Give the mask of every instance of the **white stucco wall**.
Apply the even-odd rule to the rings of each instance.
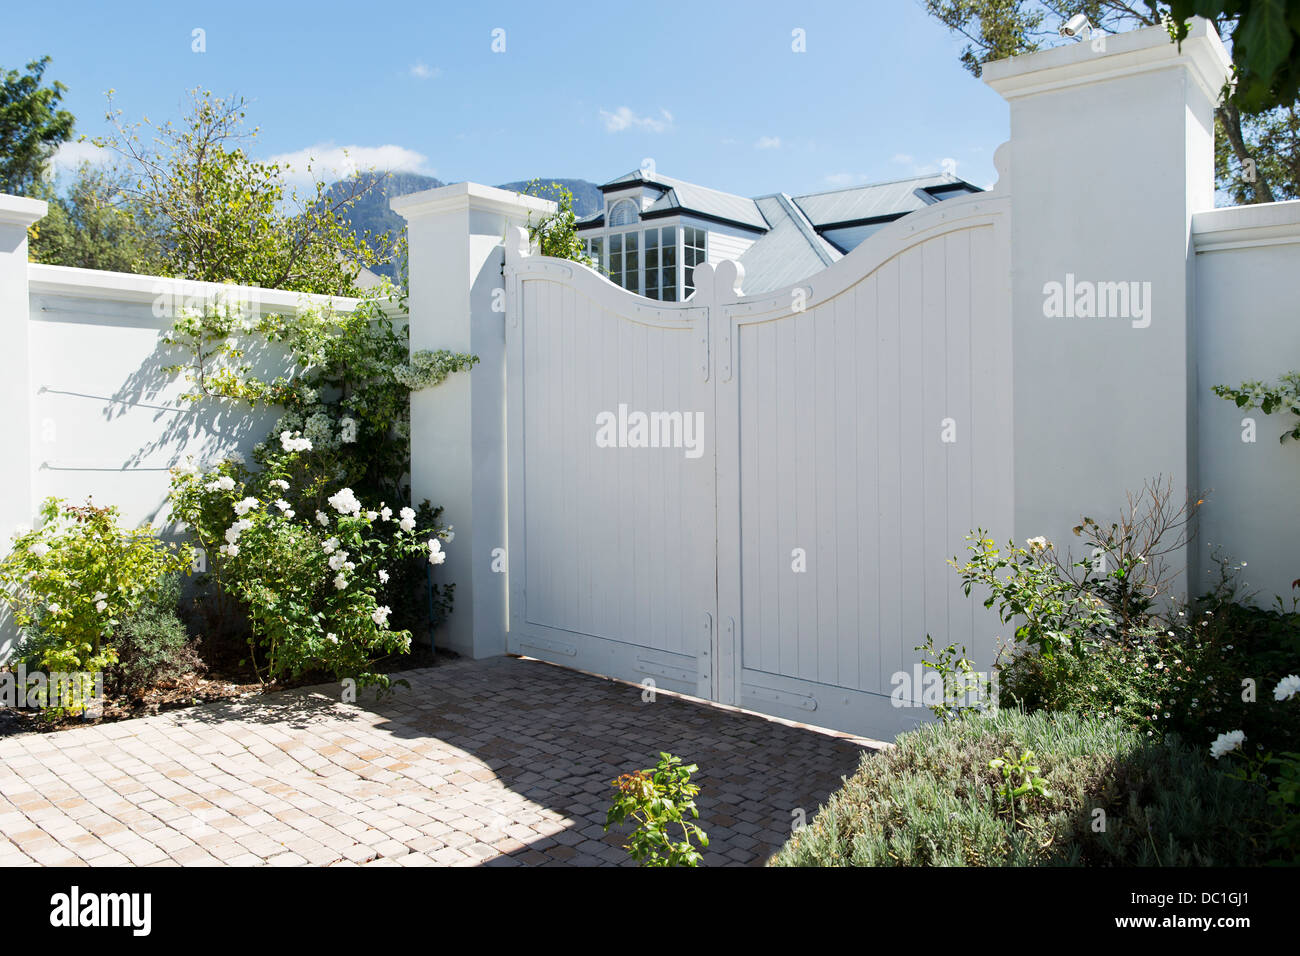
[[[1245,589],[1256,592],[1256,604],[1271,605],[1275,596],[1300,596],[1290,583],[1300,577],[1300,442],[1279,443],[1279,436],[1294,426],[1295,417],[1283,411],[1267,416],[1257,410],[1241,409],[1211,392],[1214,385],[1238,386],[1246,381],[1276,382],[1278,375],[1300,369],[1300,201],[1221,209],[1198,213],[1193,220],[1198,397],[1200,486],[1205,495],[1197,550],[1203,587],[1211,581],[1210,549],[1240,565],[1239,578]],[[1248,418],[1254,422],[1254,442],[1251,438]]]

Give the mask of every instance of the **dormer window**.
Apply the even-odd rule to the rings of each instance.
[[[618,227],[634,225],[638,221],[639,211],[636,203],[628,198],[616,202],[611,206],[608,217],[608,225],[612,227]]]

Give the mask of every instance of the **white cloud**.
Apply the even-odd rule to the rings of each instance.
[[[410,75],[420,79],[429,79],[438,77],[441,73],[440,67],[431,67],[424,63],[420,62],[415,64],[410,67]]]
[[[286,182],[295,185],[308,185],[319,180],[327,182],[344,178],[358,171],[373,169],[388,171],[412,172],[432,175],[436,172],[427,166],[427,157],[413,150],[396,145],[371,146],[318,144],[307,148],[270,157],[265,161],[280,165]]]
[[[770,136],[762,136],[755,142],[755,149],[773,149],[780,148],[781,142],[780,137]]]
[[[613,112],[599,110],[600,117],[607,131],[618,132],[633,128],[655,133],[660,133],[670,128],[673,120],[671,113],[661,108],[659,117],[636,115],[628,106],[621,106]]]
[[[50,161],[50,165],[55,174],[74,171],[84,163],[99,166],[110,165],[115,155],[109,150],[98,147],[89,142],[65,142],[59,145]]]

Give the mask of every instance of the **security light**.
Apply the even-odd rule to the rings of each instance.
[[[1062,37],[1073,37],[1083,39],[1087,39],[1093,27],[1085,14],[1081,13],[1075,15],[1061,25],[1058,32]]]

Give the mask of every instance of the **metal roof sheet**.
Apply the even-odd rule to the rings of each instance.
[[[978,192],[977,188],[955,177],[945,174],[936,174],[882,183],[864,185],[793,197],[795,202],[818,229],[828,224],[851,222],[914,211],[933,204],[933,199],[923,197],[921,192],[928,188],[949,185],[966,187],[967,191]]]

